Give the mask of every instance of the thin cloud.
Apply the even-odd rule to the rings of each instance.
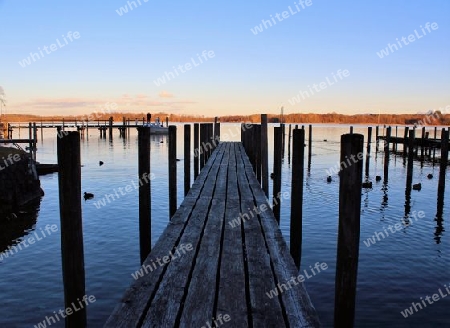
[[[174,95],[168,92],[163,90],[164,91],[162,91],[159,93],[159,97],[164,98],[172,98],[173,96]]]

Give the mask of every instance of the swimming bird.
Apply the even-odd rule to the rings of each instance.
[[[162,141],[161,139],[160,143],[164,143],[163,139]]]
[[[382,177],[381,179],[381,176],[376,176],[376,181],[378,181],[376,182],[381,181]]]
[[[433,175],[432,174],[428,174],[427,177],[428,179],[432,179],[433,177]]]
[[[327,139],[323,139],[324,142],[327,142]]]
[[[417,190],[420,191],[421,189],[421,183],[416,183],[418,184],[413,184],[413,190]]]
[[[94,198],[94,194],[90,193],[84,192],[84,197],[85,201],[89,199],[90,199]]]
[[[105,163],[103,161],[99,161],[99,166],[101,166]]]
[[[332,177],[330,176],[327,177],[327,181],[328,183],[332,182]]]
[[[371,181],[367,181],[362,183],[362,188],[372,188],[372,183]]]

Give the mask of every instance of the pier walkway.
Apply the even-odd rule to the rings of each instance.
[[[136,268],[135,279],[107,321],[104,327],[225,327],[320,327],[316,312],[302,283],[287,283],[299,275],[266,197],[255,176],[248,158],[241,144],[237,142],[224,142],[214,151],[182,203],[141,268]]]

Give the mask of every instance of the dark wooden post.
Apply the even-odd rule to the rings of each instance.
[[[280,219],[281,197],[280,198],[281,191],[281,173],[282,155],[281,151],[282,151],[282,127],[274,127],[274,152],[273,183],[273,213],[279,225]]]
[[[36,124],[37,123],[33,122],[33,160],[36,160],[37,144],[37,129]]]
[[[365,172],[365,176],[367,180],[369,176],[370,157],[371,149],[372,127],[368,127],[368,137],[366,155]]]
[[[40,123],[41,133],[41,143],[43,143],[43,126],[42,119]],[[11,138],[12,140],[12,137]]]
[[[337,259],[335,286],[336,284],[335,298],[334,327],[341,327],[352,328],[354,324],[356,290],[360,235],[360,221],[361,199],[362,175],[362,161],[357,161],[340,170],[339,203],[339,221]],[[355,158],[363,151],[364,137],[360,134],[347,134],[341,136],[341,163],[346,162],[348,158]]]
[[[443,127],[441,135],[441,157],[439,177],[438,188],[438,211],[442,212],[444,195],[445,187],[446,168],[448,164],[448,150],[449,136],[449,132]]]
[[[289,124],[288,135],[288,163],[290,163],[291,151],[291,124]]]
[[[191,135],[191,125],[189,124],[185,124],[184,127],[184,195],[186,196],[189,191],[190,187],[190,157]]]
[[[269,179],[268,168],[268,139],[267,118],[267,114],[261,114],[261,159],[262,181],[262,188],[268,198],[269,196],[269,182],[268,177]]]
[[[176,126],[172,125],[169,128],[169,137],[168,135],[169,145],[168,157],[169,167],[169,209],[170,219],[175,214],[177,207],[177,178],[176,174],[177,170],[176,153],[176,135],[177,133]]]
[[[408,153],[407,174],[407,179],[406,188],[411,188],[413,171],[414,150],[414,145],[415,133],[414,129],[409,131],[409,136]]]
[[[376,129],[376,152],[380,151],[379,150],[379,127],[377,124]]]
[[[205,145],[206,133],[205,125],[206,124],[202,123],[200,125],[200,150],[199,148],[200,156],[200,170],[204,167],[205,161],[205,156],[206,148],[207,146]]]
[[[113,117],[110,117],[109,120],[109,139],[112,139],[113,133]]]
[[[353,134],[353,126],[350,126],[350,134]]]
[[[433,167],[435,164],[435,157],[436,149],[436,145],[434,142],[433,147]],[[437,137],[437,127],[434,127],[434,141],[436,141]]]
[[[169,127],[169,119],[167,115],[165,121],[166,119],[166,127]]]
[[[33,158],[33,145],[32,128],[32,124],[33,123],[29,122],[28,130],[29,138],[29,152],[30,158]]]
[[[293,132],[293,146],[292,169],[291,207],[290,230],[290,252],[298,269],[300,269],[302,242],[302,217],[303,195],[304,160],[304,151],[305,131],[301,129],[295,129]]]
[[[424,154],[425,138],[425,127],[422,127],[421,144],[421,159],[423,162],[424,158]]]
[[[199,168],[200,152],[201,150],[199,140],[199,125],[200,124],[196,123],[194,125],[194,180],[198,177],[199,173]]]
[[[312,151],[312,125],[309,125],[309,129],[308,146],[308,170],[310,170],[311,163]]]
[[[141,264],[145,261],[151,250],[151,195],[150,172],[150,127],[140,126],[138,129],[138,162],[139,196],[139,225],[140,247],[140,256]]]
[[[384,149],[385,154],[384,165],[384,175],[383,179],[384,183],[387,183],[389,174],[388,172],[389,164],[389,147],[391,132],[391,127],[388,127],[386,130],[385,142]]]
[[[57,153],[59,169],[58,179],[59,187],[60,217],[62,267],[63,275],[65,308],[70,308],[85,296],[85,278],[84,259],[83,236],[81,201],[81,171],[80,148],[80,136],[78,132],[68,132],[68,134],[57,139]],[[73,327],[75,328],[87,326],[86,313],[86,308],[82,308],[71,315],[66,316],[65,323],[65,327]]]
[[[408,147],[408,135],[409,127],[406,126],[404,131],[404,135],[403,152],[403,156],[406,156],[406,150]]]

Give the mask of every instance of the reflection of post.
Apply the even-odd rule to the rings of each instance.
[[[281,152],[282,144],[282,127],[274,127],[274,153],[273,180],[273,213],[279,225],[280,221],[280,207],[281,197],[278,197],[281,190],[281,170],[282,156]]]
[[[357,273],[359,252],[360,232],[361,193],[362,181],[362,161],[358,161],[341,169],[340,174],[339,197],[339,223],[336,270],[335,291],[334,327],[353,327],[354,323],[355,306]],[[350,158],[354,158],[363,151],[364,137],[360,134],[346,134],[341,136],[341,149],[340,162],[345,163]]]
[[[300,129],[295,129],[293,132],[293,146],[292,169],[291,207],[290,228],[290,252],[298,269],[299,267],[300,269],[302,241],[302,217],[303,195],[304,160],[304,138],[305,140],[304,130]]]
[[[443,127],[441,135],[441,157],[439,177],[438,190],[438,213],[441,213],[440,217],[442,216],[444,200],[445,182],[446,172],[446,168],[448,164],[448,152],[449,132]]]
[[[59,185],[60,217],[62,267],[63,273],[64,294],[65,308],[72,308],[73,304],[77,304],[85,295],[85,276],[81,201],[81,177],[80,144],[80,134],[77,132],[68,132],[68,134],[60,138],[57,138],[57,153],[59,169],[58,179]],[[86,327],[86,308],[82,308],[70,315],[66,315],[66,327]]]
[[[139,199],[139,224],[140,246],[140,256],[141,264],[144,262],[151,250],[151,196],[150,173],[150,127],[139,126],[138,129],[138,165]]]

